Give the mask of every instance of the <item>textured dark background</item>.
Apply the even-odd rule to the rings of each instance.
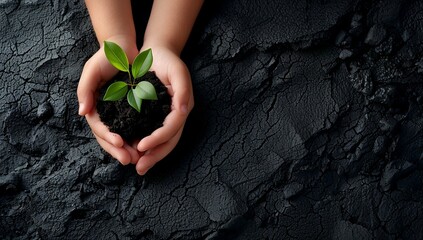
[[[196,102],[182,139],[176,150],[144,177],[137,176],[133,166],[123,167],[101,151],[83,118],[77,115],[76,87],[83,64],[97,48],[90,22],[82,1],[2,0],[0,4],[0,130],[0,239],[423,239],[423,158],[422,154],[423,120],[422,109],[423,97],[423,1],[284,0],[262,1],[207,1],[183,57],[191,70]],[[141,7],[139,27],[145,25],[148,9]]]

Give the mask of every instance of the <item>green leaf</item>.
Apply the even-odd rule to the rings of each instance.
[[[141,99],[150,100],[155,100],[159,99],[157,97],[156,91],[154,87],[150,82],[146,81],[143,81],[139,82],[134,90],[134,95],[139,98]]]
[[[137,55],[132,65],[132,74],[134,78],[135,79],[143,76],[150,68],[152,64],[153,60],[152,51],[151,49],[148,49],[144,51]]]
[[[114,101],[122,99],[126,94],[128,90],[128,86],[127,83],[121,81],[117,81],[109,86],[103,98],[104,101]]]
[[[104,44],[104,48],[105,54],[109,62],[116,68],[121,71],[128,72],[129,72],[129,64],[128,59],[125,53],[120,46],[112,42],[105,41]]]
[[[139,112],[140,112],[141,109],[142,99],[135,97],[133,93],[133,89],[131,88],[128,92],[127,96],[127,100],[130,106],[132,107]]]

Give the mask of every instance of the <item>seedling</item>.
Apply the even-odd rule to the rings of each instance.
[[[153,58],[151,49],[147,49],[136,56],[132,65],[129,64],[127,56],[120,46],[115,43],[104,41],[104,48],[105,54],[109,62],[116,68],[121,71],[128,73],[129,78],[128,82],[118,81],[111,84],[107,89],[103,99],[105,101],[116,101],[122,99],[126,96],[129,105],[139,112],[141,111],[142,100],[157,100],[157,94],[153,85],[147,81],[139,81],[138,84],[136,80],[142,77],[150,68],[152,64]]]

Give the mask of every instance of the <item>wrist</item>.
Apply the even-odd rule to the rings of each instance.
[[[101,40],[100,44],[100,48],[102,49],[104,44],[104,41],[113,42],[119,45],[124,51],[127,54],[129,62],[131,63],[138,53],[138,50],[136,44],[135,36],[122,34],[117,34],[119,35],[114,35],[107,38],[108,39]]]
[[[151,39],[144,39],[144,42],[141,51],[150,48],[154,50],[155,49],[165,49],[171,52],[177,56],[179,57],[181,53],[183,47],[179,47],[178,45],[170,41],[161,40]]]

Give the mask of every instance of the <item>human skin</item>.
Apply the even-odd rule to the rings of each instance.
[[[171,152],[179,140],[187,117],[194,105],[191,81],[189,72],[185,64],[180,58],[180,54],[189,36],[193,25],[204,0],[155,0],[152,9],[145,33],[143,46],[141,50],[151,48],[153,52],[153,64],[151,68],[166,87],[172,98],[172,106],[171,111],[165,120],[162,127],[156,130],[150,135],[138,141],[127,143],[117,133],[112,133],[101,121],[95,107],[96,92],[99,87],[114,76],[118,72],[107,60],[104,53],[103,45],[104,41],[111,41],[120,45],[128,55],[128,59],[131,63],[138,53],[136,45],[136,35],[132,15],[131,4],[129,0],[120,1],[112,0],[85,0],[100,48],[86,63],[82,72],[77,92],[79,105],[79,114],[85,117],[93,133],[101,147],[124,165],[131,163],[136,165],[136,170],[142,176],[152,167]]]

